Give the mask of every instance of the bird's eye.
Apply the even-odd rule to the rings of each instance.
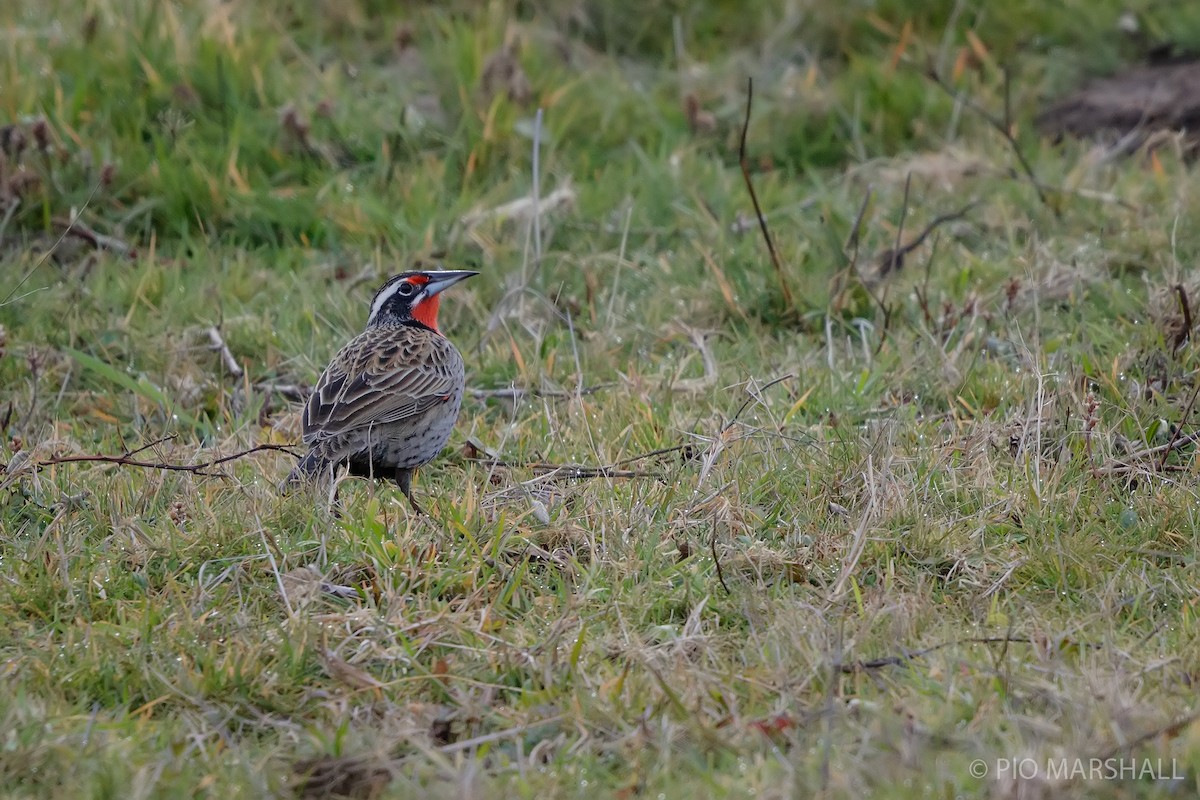
[[[416,289],[414,285],[406,282],[401,284],[398,290],[398,292],[401,296],[408,297],[413,295]]]

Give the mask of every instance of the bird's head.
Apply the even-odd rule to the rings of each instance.
[[[478,274],[473,271],[459,270],[430,272],[418,271],[404,272],[389,279],[376,293],[373,299],[367,326],[392,323],[417,323],[438,333],[437,318],[441,292],[462,280]]]

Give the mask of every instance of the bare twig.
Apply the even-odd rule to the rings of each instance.
[[[747,91],[746,114],[740,137],[739,148],[739,160],[741,171],[773,265],[779,282],[784,302],[790,309],[793,305],[793,298],[785,277],[784,272],[769,231],[765,216],[762,211],[751,179],[746,149],[746,142],[751,116],[753,92],[753,78],[748,78]]]
[[[930,647],[898,655],[848,663],[838,663],[834,665],[843,673],[853,673],[866,670],[874,670],[892,666],[899,666],[937,651],[966,644],[1002,644],[1006,649],[1009,644],[1034,644],[1034,640],[1027,637],[1014,637],[1006,635],[1002,637],[972,637],[943,642]],[[1099,648],[1101,645],[1090,643],[1078,643],[1080,648]]]
[[[1128,474],[1140,470],[1151,471],[1149,466],[1139,466],[1138,462],[1162,455],[1163,459],[1156,469],[1162,472],[1176,472],[1188,470],[1186,465],[1165,464],[1165,456],[1190,444],[1200,441],[1200,432],[1194,432],[1189,434],[1175,437],[1167,444],[1145,449],[1131,454],[1120,460],[1115,460],[1094,470],[1095,476],[1111,476]]]
[[[741,416],[758,400],[761,393],[770,388],[794,377],[793,372],[771,380],[757,389],[755,393],[746,399],[739,408],[722,426],[718,433],[718,438],[728,432],[739,421]],[[681,452],[690,452],[695,450],[696,444],[690,442],[681,444],[660,448],[616,461],[613,466],[618,467],[655,457]],[[695,456],[689,456],[689,460]]]
[[[861,240],[861,234],[866,215],[872,195],[872,189],[868,186],[861,203],[846,244],[846,250],[851,251],[851,268],[856,269]]]
[[[958,210],[941,215],[932,220],[914,239],[903,245],[899,242],[900,233],[898,229],[895,248],[882,251],[876,258],[877,266],[877,277],[881,278],[894,271],[898,272],[903,268],[906,257],[924,242],[935,229],[942,225],[965,217],[979,201],[972,201]]]
[[[696,446],[690,442],[658,449],[626,458],[607,465],[556,464],[538,461],[532,462],[507,461],[475,440],[468,439],[468,443],[473,450],[485,454],[480,456],[472,455],[465,456],[466,460],[494,467],[528,469],[544,473],[563,473],[565,477],[573,479],[604,478],[651,478],[662,481],[662,475],[653,472],[624,470],[624,466],[658,456],[691,450]],[[716,438],[719,439],[730,430],[753,403],[760,400],[760,393],[795,376],[790,373],[771,380],[757,389],[722,426]]]
[[[933,317],[928,304],[929,290],[929,282],[931,277],[933,261],[938,243],[938,239],[936,236],[931,244],[929,259],[926,260],[922,287],[913,289],[919,305],[922,311],[925,323],[928,328],[932,329],[934,322]]]
[[[889,270],[900,266],[896,263],[896,258],[902,258],[901,244],[902,240],[904,225],[907,219],[911,187],[912,171],[906,173],[900,217],[897,226],[893,251],[894,255],[887,263]]]
[[[290,445],[261,444],[233,454],[197,464],[174,464],[162,462],[152,462],[134,459],[134,455],[174,437],[165,437],[146,446],[118,455],[79,455],[54,457],[38,461],[37,465],[38,469],[55,464],[91,462],[96,463],[108,463],[124,466],[140,468],[187,472],[199,475],[220,476],[219,473],[205,472],[210,468],[260,452],[269,451],[285,452],[299,458]]]
[[[1194,723],[1200,720],[1200,711],[1196,711],[1164,726],[1146,732],[1129,741],[1118,744],[1099,757],[1103,762],[1116,757],[1123,753],[1131,753],[1139,747],[1159,737],[1173,738]]]
[[[102,234],[89,227],[77,217],[73,220],[57,217],[53,219],[54,224],[64,228],[64,234],[68,234],[84,241],[96,249],[109,251],[128,258],[132,259],[137,257],[137,250],[131,245],[118,237]]]
[[[490,389],[478,388],[467,388],[468,394],[478,399],[487,399],[492,398],[514,400],[530,397],[560,399],[592,394],[615,385],[608,382],[584,387],[577,391],[546,389],[530,389],[514,387]]]
[[[725,580],[720,560],[717,551],[716,542],[717,538],[718,526],[717,516],[714,511],[712,526],[712,533],[710,541],[711,551],[718,579],[720,583],[727,595],[731,594],[730,590]]]
[[[1096,466],[1093,450],[1093,432],[1099,421],[1098,411],[1099,407],[1099,402],[1093,392],[1089,391],[1086,398],[1084,421],[1084,441],[1088,464],[1093,477],[1098,479],[1100,474]]]
[[[1191,415],[1194,406],[1200,393],[1200,382],[1199,380],[1185,408],[1179,424],[1176,426],[1171,438],[1163,451],[1159,466],[1160,471],[1166,466],[1166,462],[1176,443],[1179,440],[1181,431]]]
[[[661,448],[650,451],[633,456],[614,462],[614,466],[618,467],[655,457],[684,451],[693,450],[696,446],[692,443],[686,443],[677,445]]]
[[[494,467],[517,469],[527,469],[543,473],[560,474],[569,479],[614,478],[651,478],[662,481],[662,476],[656,473],[643,471],[622,470],[616,465],[594,465],[560,464],[537,461],[533,462],[510,461],[499,458],[467,456],[466,460]]]
[[[767,390],[783,382],[791,379],[795,377],[794,373],[789,373],[771,380],[756,390],[751,396],[747,398],[735,413],[722,427],[720,433],[726,433],[737,423],[740,418],[751,405],[760,399],[760,395]]]
[[[1183,343],[1187,341],[1193,328],[1193,319],[1188,296],[1184,287],[1182,284],[1177,284],[1174,289],[1178,297],[1183,318],[1182,328],[1176,332],[1173,344],[1173,352],[1177,352]]]
[[[992,127],[1003,137],[1016,157],[1023,171],[1034,188],[1042,204],[1053,211],[1057,217],[1062,213],[1051,203],[1031,165],[1024,155],[1011,130],[1011,125],[1004,119],[999,119],[968,96],[961,94],[942,77],[933,64],[928,63],[925,70],[925,75],[952,99],[960,100]],[[1005,70],[1005,91],[1008,92],[1008,70]],[[1006,96],[1006,109],[1009,102]]]
[[[169,434],[140,447],[132,450],[127,450],[125,456],[130,457],[146,451],[166,442],[171,441],[177,438],[177,434]],[[123,440],[120,444],[124,444]]]
[[[238,362],[228,347],[219,330],[216,326],[208,327],[206,332],[211,344],[213,350],[218,352],[227,370],[236,378],[242,378],[245,373],[244,369]]]

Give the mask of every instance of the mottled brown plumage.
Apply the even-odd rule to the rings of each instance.
[[[303,439],[309,450],[284,483],[284,487],[331,472],[338,466],[347,465],[352,475],[395,480],[415,510],[422,511],[411,494],[411,478],[415,469],[433,460],[444,447],[458,416],[465,384],[464,362],[452,343],[437,330],[437,313],[441,290],[477,273],[464,271],[407,272],[390,279],[375,295],[366,329],[342,348],[329,363],[305,406],[302,419]]]

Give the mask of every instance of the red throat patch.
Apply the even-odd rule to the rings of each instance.
[[[431,297],[426,298],[420,301],[412,310],[412,315],[414,319],[430,328],[436,332],[440,333],[437,323],[437,318],[440,301],[440,295],[435,294]]]

